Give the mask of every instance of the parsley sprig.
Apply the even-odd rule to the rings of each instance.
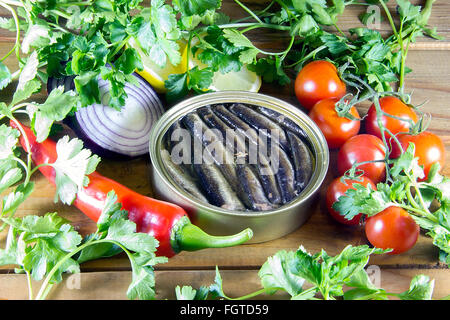
[[[22,181],[9,196],[4,199],[0,217],[13,214],[18,205],[31,193],[34,187],[31,177],[37,170],[44,166],[51,166],[55,171],[55,182],[57,189],[57,196],[63,203],[71,204],[75,198],[78,189],[86,185],[89,181],[87,176],[94,171],[100,160],[98,156],[92,154],[90,150],[84,149],[82,141],[76,138],[70,139],[68,135],[59,140],[57,144],[57,160],[53,163],[46,163],[33,167],[31,152],[26,152],[26,157],[21,157],[20,150],[17,146],[19,138],[23,139],[25,151],[31,150],[30,143],[22,125],[16,117],[24,112],[29,118],[39,143],[49,136],[54,122],[63,120],[79,103],[78,96],[72,91],[64,92],[63,88],[58,88],[52,92],[42,104],[32,101],[33,94],[39,91],[41,84],[38,79],[38,63],[36,55],[32,54],[27,60],[20,73],[17,86],[10,103],[0,102],[0,119],[7,119],[14,124],[15,128],[8,126],[4,123],[0,125],[1,139],[3,143],[0,155],[0,171],[2,175],[0,182],[0,190],[5,190]]]
[[[127,218],[128,213],[121,209],[121,204],[116,202],[118,197],[111,191],[107,197],[103,211],[97,223],[97,230],[83,239],[68,221],[60,217],[55,213],[48,213],[43,216],[28,215],[22,218],[13,218],[5,217],[1,218],[2,222],[9,227],[9,231],[5,248],[0,250],[0,265],[16,265],[15,273],[25,273],[28,279],[29,289],[29,298],[39,300],[45,299],[54,285],[62,281],[62,273],[79,273],[81,263],[89,260],[112,256],[124,251],[131,263],[132,271],[132,280],[127,291],[127,298],[132,299],[155,299],[155,282],[153,270],[153,266],[167,261],[167,257],[156,257],[155,252],[159,242],[153,237],[144,233],[136,233],[136,225]],[[43,280],[39,292],[34,296],[32,285],[32,280],[38,281]]]
[[[349,245],[335,256],[330,256],[323,250],[315,254],[311,254],[301,247],[296,251],[280,251],[267,259],[258,272],[262,289],[241,297],[232,298],[226,295],[223,289],[223,281],[217,266],[214,283],[207,287],[203,286],[198,289],[194,289],[189,286],[177,286],[175,290],[178,300],[201,300],[212,299],[243,300],[259,296],[263,294],[271,295],[277,292],[285,292],[294,300],[335,300],[339,299],[350,300],[388,300],[391,296],[403,300],[431,300],[434,287],[434,280],[430,280],[428,276],[422,275],[415,276],[411,281],[409,289],[401,293],[391,293],[374,285],[366,269],[371,255],[385,253],[386,251],[380,249],[370,248],[366,245],[356,246]],[[306,283],[308,288],[304,288]]]

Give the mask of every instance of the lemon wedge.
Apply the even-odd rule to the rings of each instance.
[[[188,56],[184,54],[185,50],[185,44],[180,43],[180,52],[183,52],[182,56],[182,60],[176,67],[168,61],[167,62],[164,68],[160,67],[151,60],[149,56],[145,54],[137,44],[133,38],[131,38],[128,44],[137,51],[141,58],[144,69],[141,71],[136,70],[136,73],[146,80],[158,93],[164,93],[168,90],[165,87],[164,82],[171,74],[175,74],[184,73],[187,71],[187,62],[186,58]]]
[[[212,84],[209,89],[211,90],[218,91],[237,90],[253,92],[258,92],[261,86],[261,77],[255,73],[251,71],[244,65],[239,72],[231,72],[224,74],[219,73],[221,72],[216,72],[213,78]]]
[[[255,92],[259,92],[262,82],[261,77],[254,72],[249,70],[245,64],[239,71],[235,72],[234,71],[223,74],[219,72],[215,72],[213,78],[212,83],[208,90],[217,91],[228,91],[235,90]],[[208,67],[191,54],[189,56],[189,68],[191,69],[197,66],[201,69]],[[183,61],[187,61],[187,45],[184,49],[182,56]],[[195,46],[195,40],[193,44]]]

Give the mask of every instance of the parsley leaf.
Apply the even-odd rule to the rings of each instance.
[[[272,58],[274,57],[264,58],[258,59],[256,63],[250,64],[248,65],[248,69],[255,72],[259,75],[262,76],[263,80],[269,83],[277,83],[281,85],[285,85],[291,82],[291,80],[284,70],[282,66],[282,62],[278,57]]]
[[[302,287],[305,279],[299,275],[293,274],[290,269],[290,265],[295,257],[295,253],[282,250],[278,252],[274,255],[268,258],[259,271],[258,274],[261,280],[262,285],[266,289],[268,293],[273,293],[281,288],[287,292],[292,296],[295,296],[302,292]]]
[[[29,272],[35,280],[41,280],[51,269],[56,268],[50,280],[51,283],[60,282],[62,273],[67,272],[79,272],[79,265],[72,259],[67,259],[63,263],[56,267],[57,263],[69,252],[75,249],[81,241],[81,237],[67,221],[57,216],[56,213],[49,213],[41,217],[31,215],[21,218],[2,218],[3,222],[10,225],[10,237],[17,237],[17,239],[9,239],[15,246],[7,245],[7,249],[2,254],[8,254],[10,263],[13,249],[17,260],[12,263],[20,265],[23,270]]]
[[[14,151],[16,147],[16,145],[20,136],[20,132],[16,129],[14,129],[4,124],[0,124],[0,160],[5,160],[9,158],[14,155]]]
[[[230,300],[238,300],[255,297],[261,294],[272,294],[279,290],[288,293],[293,300],[319,300],[320,296],[324,299],[335,300],[340,297],[346,300],[360,300],[364,299],[377,300],[387,300],[391,296],[406,300],[422,300],[431,299],[434,287],[434,281],[423,275],[419,275],[413,278],[409,289],[402,293],[393,293],[377,287],[372,283],[366,269],[370,258],[374,254],[383,254],[390,251],[370,247],[366,245],[353,246],[349,245],[335,256],[330,256],[324,249],[315,254],[308,253],[302,246],[296,251],[288,252],[284,250],[279,251],[267,259],[260,269],[258,273],[263,289],[254,292],[238,298],[231,298],[226,295],[223,288],[223,280],[217,265],[214,281],[208,288],[202,286],[198,291],[189,286],[176,286],[175,291],[178,300],[205,300],[210,293],[212,298],[220,298]],[[305,283],[309,283],[307,289],[302,288]]]
[[[176,298],[178,300],[206,300],[208,293],[208,288],[203,286],[198,289],[194,289],[190,286],[184,286],[182,287],[178,286],[175,288]]]
[[[64,120],[68,115],[78,107],[80,103],[79,98],[74,91],[65,91],[63,85],[52,90],[43,104],[38,104],[34,103],[29,105],[28,108],[29,114],[32,119],[32,127],[36,133],[37,139],[38,142],[42,142],[49,136],[53,123],[55,122]]]
[[[56,161],[51,165],[55,170],[55,183],[57,187],[57,192],[55,196],[55,201],[59,198],[64,204],[70,204],[74,201],[79,188],[86,186],[89,182],[88,175],[94,171],[101,158],[96,155],[92,155],[91,151],[87,149],[83,149],[83,145],[82,141],[76,138],[69,140],[69,136],[65,136],[57,141],[56,149],[58,157]]]
[[[0,61],[0,90],[6,87],[11,81],[11,74],[8,68],[4,63]]]
[[[165,87],[167,88],[167,92],[166,97],[168,102],[171,103],[175,102],[183,98],[189,91],[193,90],[198,93],[203,93],[208,92],[208,89],[212,83],[214,75],[214,71],[208,67],[200,69],[197,65],[186,72],[182,74],[173,74],[169,76],[168,80],[165,81]]]
[[[434,280],[430,280],[428,276],[422,275],[418,275],[413,278],[411,282],[410,287],[408,290],[398,295],[399,298],[403,300],[432,300],[432,295],[434,288]]]
[[[221,0],[197,0],[199,1],[193,0],[173,0],[174,4],[184,17],[185,16],[202,15],[205,11],[213,9],[213,10],[218,9],[221,5]]]
[[[22,177],[22,171],[17,166],[17,162],[12,160],[7,159],[9,160],[0,160],[0,193],[4,191],[15,184],[16,183],[20,181]]]

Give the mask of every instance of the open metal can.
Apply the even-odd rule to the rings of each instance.
[[[193,223],[212,235],[225,235],[234,234],[241,231],[245,228],[252,228],[254,235],[250,243],[263,242],[279,238],[298,229],[310,217],[318,191],[326,176],[329,164],[329,152],[326,140],[318,127],[307,115],[298,108],[284,101],[264,94],[239,91],[224,91],[199,95],[185,100],[170,108],[154,125],[150,134],[149,154],[152,167],[151,172],[152,183],[155,196],[162,200],[168,201],[183,207],[187,212]],[[240,103],[248,105],[259,106],[271,109],[290,119],[303,129],[307,137],[314,159],[314,167],[312,176],[309,183],[303,191],[292,201],[275,209],[261,212],[233,211],[200,202],[175,183],[167,171],[161,157],[161,150],[164,142],[163,138],[171,125],[187,114],[197,109],[209,105],[228,104],[231,103]]]

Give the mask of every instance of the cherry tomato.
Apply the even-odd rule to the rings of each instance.
[[[394,250],[389,254],[398,254],[406,251],[412,248],[415,244],[418,238],[420,230],[419,226],[410,215],[410,214],[401,208],[392,206],[371,217],[366,220],[365,229],[366,236],[370,243],[375,247],[383,249],[390,248]]]
[[[383,143],[381,139],[375,136],[367,134],[361,134],[353,137],[346,141],[339,151],[338,154],[338,171],[339,175],[344,175],[345,172],[351,168],[354,163],[359,163],[369,161],[377,161],[379,162],[365,163],[356,168],[364,171],[364,175],[370,179],[375,183],[379,183],[385,179],[386,169],[384,160],[386,151]]]
[[[318,125],[325,137],[329,148],[333,149],[341,147],[348,139],[358,134],[360,127],[360,120],[351,120],[347,118],[339,116],[335,109],[335,104],[340,100],[331,98],[333,99],[325,99],[317,102],[309,113],[309,117]],[[359,118],[359,113],[354,105],[350,110],[350,112],[355,118]]]
[[[406,134],[401,134],[397,137],[404,151],[408,148],[410,142],[415,143],[415,157],[418,157],[418,163],[424,167],[425,177],[426,178],[433,163],[438,162],[442,168],[445,164],[445,147],[440,137],[430,132],[425,131],[416,135]],[[397,144],[392,142],[392,150],[390,157],[394,159],[400,156],[401,152]]]
[[[379,99],[381,110],[387,114],[394,116],[398,118],[405,119],[405,121],[393,118],[386,115],[381,115],[381,121],[384,127],[388,129],[392,134],[405,133],[409,132],[411,122],[415,123],[418,121],[418,117],[412,108],[403,103],[400,99],[390,96],[386,96]],[[368,111],[365,123],[366,133],[382,138],[377,119],[377,111],[375,106],[373,103]],[[385,132],[386,139],[389,140],[391,136],[389,133]]]
[[[309,110],[319,101],[324,99],[333,98],[341,99],[346,93],[346,85],[339,77],[336,67],[330,62],[323,60],[317,60],[309,63],[303,67],[297,75],[295,83],[295,93],[298,100],[303,107]]]
[[[345,180],[345,184],[341,181],[341,177],[334,179],[328,187],[326,193],[326,203],[327,209],[330,215],[337,221],[343,224],[348,225],[356,225],[360,222],[361,214],[357,215],[353,219],[349,220],[344,217],[338,212],[331,207],[339,198],[339,197],[343,196],[348,189],[354,189],[353,184],[356,183],[362,184],[364,186],[371,185],[372,189],[376,189],[375,185],[369,178],[365,177],[361,177],[363,181],[351,180]]]

